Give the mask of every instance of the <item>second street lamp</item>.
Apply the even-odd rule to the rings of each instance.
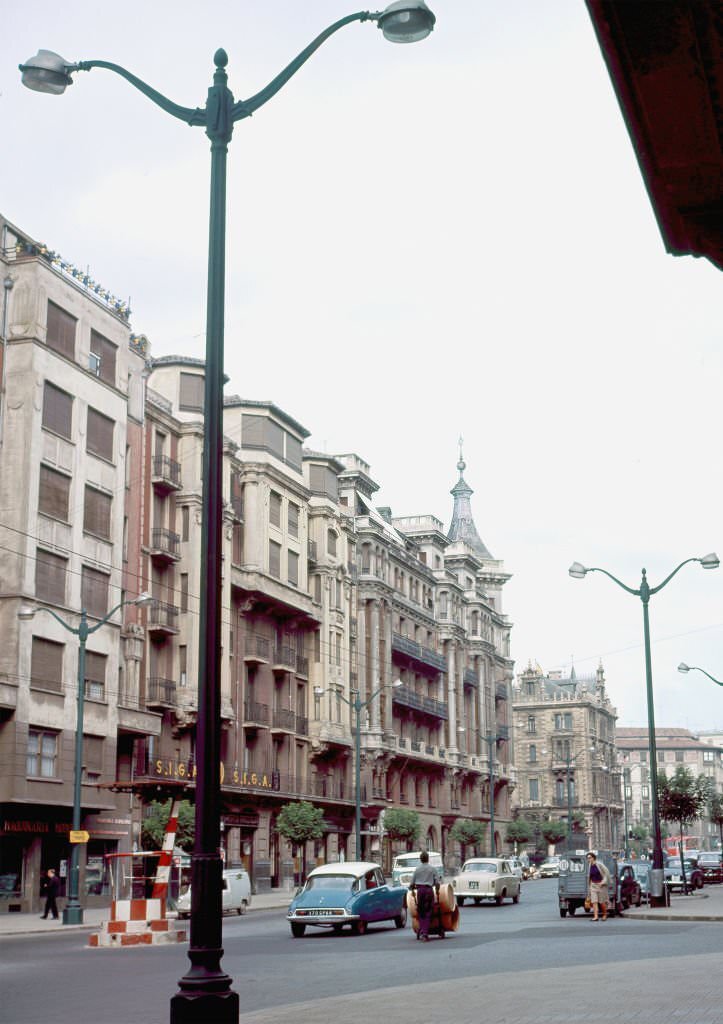
[[[720,563],[718,556],[714,552],[704,556],[688,558],[679,564],[661,583],[654,587],[649,585],[645,568],[642,569],[642,577],[640,585],[637,589],[627,585],[605,569],[594,567],[586,567],[578,562],[573,562],[569,569],[570,576],[577,579],[583,579],[589,572],[601,572],[628,593],[640,598],[643,606],[643,616],[649,746],[652,825],[653,823],[653,861],[651,873],[651,905],[656,906],[664,905],[666,901],[664,890],[664,864],[657,784],[657,749],[656,744],[648,606],[650,597],[662,590],[683,566],[696,561],[705,569],[716,569]]]
[[[223,971],[220,834],[221,787],[218,769],[221,749],[221,612],[223,485],[223,353],[224,347],[227,154],[235,123],[252,115],[278,92],[329,37],[352,22],[375,22],[387,40],[408,44],[426,38],[434,28],[435,17],[422,0],[396,0],[381,12],[356,12],[337,21],[324,30],[264,88],[244,101],[235,101],[227,82],[228,54],[221,48],[214,55],[215,72],[204,107],[188,108],[175,103],[121,66],[101,59],[71,63],[52,51],[43,50],[20,66],[23,84],[32,90],[61,95],[77,72],[101,68],[119,75],[174,118],[204,130],[211,143],[211,154],[203,450],[203,470],[198,705],[196,732],[196,827],[191,872],[192,899],[189,956],[191,964],[171,1002],[171,1024],[212,1020],[221,1024],[238,1019],[239,996],[231,990],[231,978]]]
[[[696,671],[700,672],[706,676],[712,681],[718,685],[723,687],[723,681],[720,680],[714,677],[705,670],[697,666],[689,666],[682,662],[678,666],[678,671],[686,674],[691,671]]]
[[[32,620],[37,611],[44,611],[50,615],[62,626],[79,639],[77,678],[77,707],[74,777],[72,830],[77,836],[71,838],[71,845],[68,882],[68,899],[63,911],[62,921],[64,925],[83,924],[83,911],[79,897],[80,847],[77,837],[81,824],[81,792],[83,757],[83,730],[84,716],[86,647],[87,639],[109,621],[118,610],[127,605],[143,606],[153,601],[150,594],[144,593],[133,599],[119,602],[96,623],[89,626],[86,608],[81,609],[79,625],[75,628],[47,606],[22,606],[18,612],[18,618],[24,621]]]
[[[390,684],[384,684],[376,689],[366,700],[362,701],[359,690],[352,690],[353,698],[349,699],[335,687],[325,689],[320,687],[315,687],[314,692],[316,696],[320,696],[327,692],[332,692],[341,700],[349,706],[355,715],[355,854],[357,860],[361,860],[361,714],[384,689],[402,687],[402,680],[396,680]]]

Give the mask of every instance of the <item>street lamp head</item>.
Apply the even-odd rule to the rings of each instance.
[[[423,0],[397,0],[386,7],[385,10],[376,15],[376,19],[378,26],[387,40],[397,43],[412,43],[424,39],[432,32],[436,20],[434,15]]]
[[[314,693],[316,696],[320,696],[324,694],[325,690],[322,687],[316,686],[314,688]]]
[[[139,607],[146,606],[154,601],[153,597],[148,591],[144,591],[134,599],[131,603]]]
[[[714,569],[718,568],[720,564],[720,560],[715,552],[712,552],[698,559],[704,569]]]
[[[22,84],[34,91],[52,94],[62,94],[68,85],[72,84],[71,71],[76,69],[76,65],[70,64],[59,55],[51,51],[40,49],[38,53],[19,66],[22,73]]]
[[[24,605],[20,607],[17,613],[17,618],[23,621],[28,621],[33,619],[37,610],[34,606]]]
[[[568,571],[570,576],[577,579],[583,579],[589,570],[577,561],[572,563]]]
[[[677,670],[682,673],[687,673],[691,670],[690,666],[683,662],[678,665]]]
[[[403,681],[400,679],[396,679],[391,683],[392,688],[398,688],[404,685]]]

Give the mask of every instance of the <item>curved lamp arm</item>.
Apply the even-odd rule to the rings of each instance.
[[[723,687],[723,681],[719,680],[703,669],[697,666],[689,666],[682,662],[678,667],[678,671],[685,673],[695,670],[700,672],[706,676],[716,684]]]
[[[231,111],[231,119],[235,122],[251,115],[275,95],[293,76],[323,43],[334,33],[348,24],[357,21],[375,20],[378,16],[366,11],[346,16],[333,24],[321,33],[264,88],[249,98],[234,104]]]
[[[190,125],[206,125],[206,112],[198,108],[188,108],[175,103],[139,78],[121,66],[110,62],[98,60],[80,61],[73,69],[81,71],[89,71],[95,68],[101,68],[109,70],[121,76],[160,107],[168,113]]]
[[[697,557],[691,557],[682,562],[658,585],[656,587],[650,588],[650,595],[654,594],[661,590],[680,570],[684,566],[692,562],[699,562],[702,560]]]
[[[585,572],[599,572],[607,576],[623,589],[629,593],[633,594],[635,596],[640,596],[640,590],[629,587],[608,571],[604,569],[596,567],[591,568],[587,568]]]

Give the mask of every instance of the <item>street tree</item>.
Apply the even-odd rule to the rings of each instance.
[[[514,844],[515,852],[517,854],[518,844],[526,844],[530,842],[534,835],[535,828],[533,823],[526,819],[522,818],[518,818],[507,826],[505,838],[508,844]]]
[[[649,831],[646,825],[641,823],[631,827],[629,831],[629,838],[637,844],[637,853],[641,854],[643,845],[649,837]]]
[[[418,814],[414,811],[404,808],[389,808],[386,812],[384,818],[384,829],[392,842],[403,842],[407,850],[411,850],[417,839],[421,830],[421,823]]]
[[[546,818],[540,824],[540,833],[549,846],[553,846],[567,836],[567,828],[566,824],[556,819]]]
[[[309,840],[318,839],[324,835],[323,818],[323,811],[307,801],[298,801],[283,805],[277,817],[276,826],[279,833],[291,844],[294,855],[300,850],[302,857],[302,875],[306,878],[306,845]]]
[[[706,776],[700,775],[696,777],[686,765],[678,764],[674,773],[669,779],[663,772],[658,773],[659,808],[661,817],[667,821],[678,823],[680,839],[679,843],[683,888],[684,892],[688,891],[684,859],[684,834],[685,826],[689,825],[699,818],[710,798],[710,782]]]
[[[145,850],[161,850],[172,805],[172,799],[165,801],[152,801],[144,808],[144,815],[141,827],[141,847]],[[179,807],[175,845],[186,851],[191,851],[193,847],[195,830],[195,813],[194,806],[187,800],[181,800]]]
[[[473,846],[473,856],[478,854],[478,849],[484,838],[486,830],[486,826],[482,822],[470,819],[458,818],[451,827],[449,835],[452,840],[459,843],[463,848],[464,856],[466,860],[466,846]]]

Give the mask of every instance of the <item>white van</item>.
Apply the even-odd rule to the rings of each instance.
[[[235,912],[240,915],[245,914],[251,903],[251,887],[248,873],[242,868],[235,868],[223,870],[222,887],[222,913],[229,913]],[[191,889],[190,884],[179,897],[177,902],[178,918],[190,918],[191,906]]]
[[[409,887],[415,868],[420,865],[420,853],[418,851],[410,853],[398,854],[395,858],[392,869],[392,886],[398,886],[402,885]],[[439,872],[440,876],[444,873],[441,853],[429,851],[429,864]]]

